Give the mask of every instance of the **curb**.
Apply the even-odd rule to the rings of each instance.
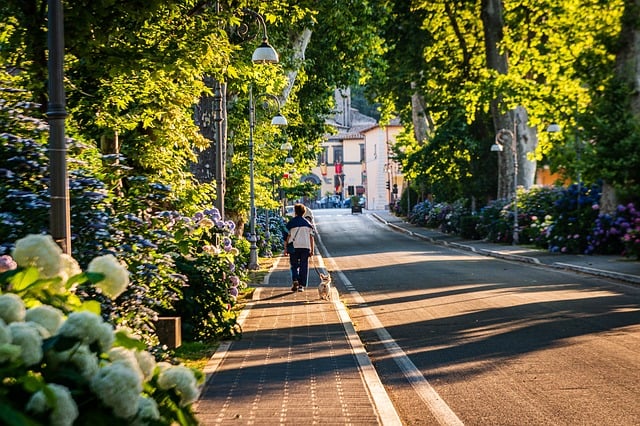
[[[640,277],[632,275],[569,264],[558,262],[551,264],[546,264],[534,257],[510,254],[506,254],[499,251],[483,249],[476,249],[475,247],[460,243],[443,241],[417,233],[400,226],[387,221],[373,212],[372,215],[375,219],[397,231],[433,244],[440,245],[473,252],[479,254],[506,260],[516,261],[546,267],[557,269],[574,271],[594,276],[603,277],[636,284],[640,284]]]
[[[614,279],[621,281],[624,281],[635,284],[640,284],[640,277],[632,275],[609,271],[602,270],[594,268],[580,266],[562,263],[560,262],[556,262],[549,266],[557,269],[570,270],[596,276]]]

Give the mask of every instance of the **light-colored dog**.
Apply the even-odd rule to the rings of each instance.
[[[321,281],[318,287],[318,292],[320,299],[325,300],[331,300],[331,276],[328,274],[319,274]]]

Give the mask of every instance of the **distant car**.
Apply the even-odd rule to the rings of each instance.
[[[285,215],[293,217],[295,215],[294,206],[292,205],[287,205],[289,206],[285,206]]]

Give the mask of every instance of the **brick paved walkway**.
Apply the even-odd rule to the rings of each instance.
[[[198,418],[202,425],[224,424],[291,425],[331,424],[340,425],[372,425],[396,423],[393,410],[390,422],[380,417],[375,401],[380,399],[379,390],[383,387],[369,384],[353,348],[353,341],[341,319],[339,303],[320,300],[316,288],[319,281],[313,270],[310,273],[309,288],[306,292],[292,293],[290,288],[287,258],[281,258],[267,285],[258,288],[253,301],[244,312],[242,339],[223,345],[212,359],[208,368],[209,378],[195,407]],[[338,297],[334,289],[334,301]]]

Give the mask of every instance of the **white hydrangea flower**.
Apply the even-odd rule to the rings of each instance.
[[[140,382],[144,380],[144,375],[138,363],[137,359],[135,355],[135,351],[122,347],[113,347],[108,353],[109,357],[112,362],[116,362],[117,361],[125,363],[130,369],[138,374]]]
[[[206,228],[210,228],[214,226],[216,224],[210,219],[205,217],[201,221],[200,219],[199,225],[202,227]]]
[[[15,345],[20,346],[21,350],[20,356],[25,365],[30,366],[38,363],[42,360],[43,354],[42,345],[43,339],[35,323],[25,322],[15,322],[8,325],[12,338],[12,344]]]
[[[175,387],[177,392],[181,396],[180,405],[183,406],[188,405],[196,401],[199,395],[199,391],[197,387],[197,382],[192,370],[184,366],[178,365],[167,369],[161,372],[158,378],[158,387],[167,390]]]
[[[25,321],[37,330],[43,340],[51,337],[52,335],[47,329],[40,324],[32,321]]]
[[[132,421],[131,426],[139,426],[148,425],[150,421],[156,420],[160,420],[160,415],[158,407],[156,402],[154,399],[144,396],[140,396],[138,402],[138,411],[135,419]]]
[[[12,252],[12,256],[17,263],[22,267],[33,266],[37,268],[43,278],[51,278],[59,275],[61,268],[61,256],[63,252],[50,235],[44,235],[32,234],[16,241],[16,245]]]
[[[46,356],[47,361],[53,368],[57,368],[62,363],[69,362],[76,366],[82,376],[87,380],[91,380],[99,369],[99,358],[89,348],[85,343],[68,350],[59,352],[57,351],[47,351]]]
[[[18,295],[11,293],[8,293],[0,295],[0,319],[4,320],[5,323],[9,324],[13,322],[20,322],[24,321],[26,310],[24,303]]]
[[[28,309],[25,316],[25,320],[38,323],[48,331],[50,336],[55,334],[64,321],[64,313],[58,309],[48,305],[41,305],[36,307]]]
[[[156,364],[155,359],[153,355],[146,351],[135,351],[135,356],[145,381],[150,380],[153,376]]]
[[[140,379],[140,373],[132,370],[127,363],[121,361],[117,361],[100,368],[91,381],[90,385],[92,390],[104,404],[112,408],[114,413],[121,418],[129,418],[134,416],[138,410],[138,400],[143,388],[142,382]]]
[[[114,341],[113,329],[111,325],[104,322],[100,316],[88,311],[80,311],[76,312],[72,312],[58,330],[58,334],[68,337],[74,337],[79,339],[84,344],[90,345],[95,342],[99,342],[101,350],[106,352],[110,349]]]
[[[55,400],[55,404],[52,408],[48,405],[47,398],[43,391],[39,391],[32,395],[26,407],[27,411],[29,411],[41,414],[46,412],[50,409],[53,408],[49,418],[49,424],[53,426],[72,426],[79,414],[77,406],[71,395],[69,389],[64,386],[52,383],[46,386],[53,392]]]
[[[61,266],[60,275],[62,279],[62,283],[66,283],[68,280],[70,278],[83,272],[82,271],[77,261],[71,256],[67,254],[63,253],[61,256]]]
[[[129,271],[112,255],[105,255],[94,258],[89,264],[87,270],[89,272],[100,273],[104,275],[104,279],[96,284],[97,288],[101,290],[106,295],[112,299],[116,299],[122,292],[124,292],[129,284]]]

